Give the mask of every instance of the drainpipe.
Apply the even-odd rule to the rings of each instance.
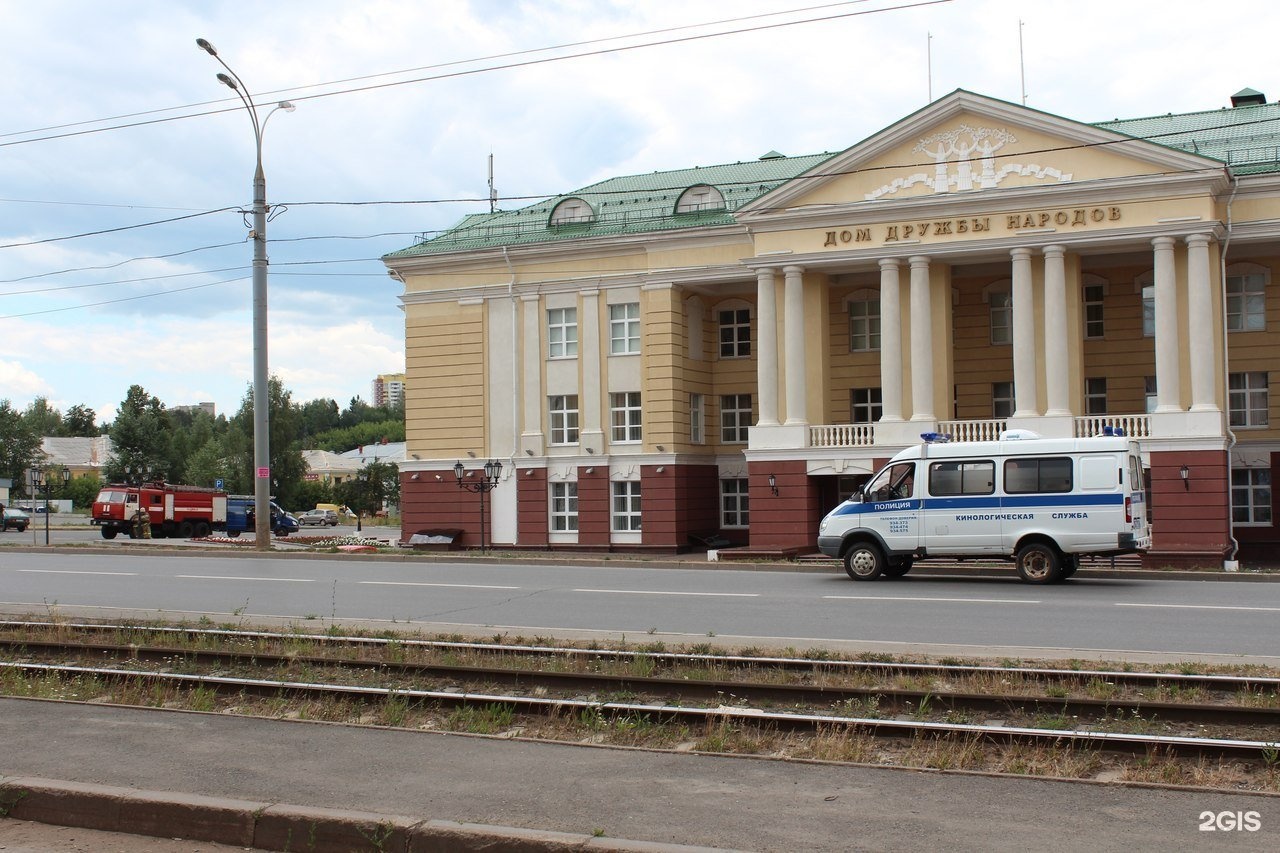
[[[1234,536],[1233,527],[1233,517],[1231,471],[1231,454],[1237,442],[1237,438],[1230,425],[1229,385],[1230,381],[1226,296],[1226,259],[1232,235],[1232,206],[1238,187],[1238,180],[1229,164],[1224,168],[1232,183],[1232,189],[1226,205],[1226,232],[1220,254],[1220,291],[1222,303],[1222,328],[1224,364],[1224,380],[1225,424],[1228,437],[1228,476],[1226,480],[1226,499],[1228,523],[1228,535],[1230,540],[1231,550],[1223,565],[1224,571],[1238,571],[1239,564],[1236,558],[1240,545]]]
[[[514,287],[516,276],[509,255],[507,247],[503,245],[502,252],[509,272],[508,293],[509,304],[511,311],[511,332],[510,336],[511,346],[512,410],[513,420],[512,424],[513,440],[510,460],[511,470],[514,472],[519,450],[520,425],[519,418],[523,408],[520,404],[520,394],[518,365],[519,345],[517,333],[518,323],[518,308],[514,294]]]

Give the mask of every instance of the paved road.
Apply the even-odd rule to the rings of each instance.
[[[798,647],[1041,658],[1241,660],[1280,665],[1280,642],[1273,627],[1280,616],[1280,583],[1101,578],[1086,570],[1066,584],[1043,587],[1024,585],[1012,577],[925,576],[858,584],[833,569],[811,572],[649,567],[642,565],[524,565],[501,561],[432,562],[304,555],[209,554],[193,556],[135,546],[114,555],[64,550],[6,554],[0,569],[0,608],[9,613],[56,610],[69,615],[175,616],[313,623],[369,624],[485,635],[622,637],[688,643],[713,641],[728,646]]]

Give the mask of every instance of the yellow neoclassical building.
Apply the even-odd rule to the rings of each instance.
[[[383,260],[405,287],[407,451],[402,469],[404,533],[458,527],[471,545],[483,534],[499,547],[678,550],[713,542],[725,555],[813,551],[819,519],[893,454],[933,431],[972,441],[1020,427],[1047,437],[1086,436],[1117,426],[1139,440],[1148,469],[1155,563],[1213,564],[1269,553],[1275,543],[1270,483],[1278,441],[1270,419],[1269,370],[1280,351],[1280,303],[1271,286],[1280,257],[1280,107],[1249,89],[1233,95],[1231,107],[1090,125],[959,89],[838,153],[784,156],[609,179],[517,210],[476,214]],[[489,459],[503,463],[492,490],[479,497],[459,489],[455,464],[473,487]]]

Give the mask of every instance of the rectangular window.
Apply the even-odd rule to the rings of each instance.
[[[1271,525],[1272,520],[1271,475],[1270,469],[1231,469],[1233,523],[1238,524]]]
[[[1147,285],[1142,288],[1142,303],[1143,333],[1144,337],[1155,337],[1155,289],[1154,285]]]
[[[1012,299],[1009,291],[994,291],[989,294],[990,340],[993,345],[1007,345],[1012,343]]]
[[[880,346],[880,311],[879,302],[875,300],[853,301],[848,304],[849,320],[850,352],[879,350]]]
[[[694,444],[705,444],[705,402],[702,394],[690,394],[690,441]]]
[[[994,418],[1007,418],[1012,416],[1014,409],[1014,382],[998,382],[992,384],[992,414]]]
[[[1258,331],[1265,330],[1265,276],[1259,273],[1240,275],[1228,275],[1226,280],[1227,326],[1229,331]]]
[[[1104,322],[1104,303],[1105,289],[1102,284],[1090,284],[1083,287],[1083,302],[1086,339],[1101,339],[1105,337]]]
[[[1073,491],[1073,470],[1071,457],[1054,457],[1052,458],[1023,458],[1007,460],[1004,464],[1004,491],[1008,494],[1043,493],[1061,493]]]
[[[576,532],[578,528],[578,497],[577,482],[552,482],[551,487],[550,525],[551,532]]]
[[[721,443],[747,443],[752,410],[752,395],[748,394],[738,394],[721,396]]]
[[[549,358],[569,358],[577,356],[578,346],[576,308],[556,308],[547,310],[547,322],[548,354]]]
[[[720,480],[722,527],[738,527],[745,528],[749,526],[749,509],[748,480],[744,478]]]
[[[633,532],[641,530],[641,484],[637,481],[612,482],[612,497],[611,530],[615,532]]]
[[[610,327],[611,347],[610,351],[612,355],[640,353],[640,324],[638,303],[610,304]]]
[[[719,328],[719,352],[721,358],[736,358],[749,357],[751,353],[751,309],[743,308],[732,310],[726,310],[718,312]]]
[[[1085,379],[1085,412],[1089,415],[1104,415],[1107,411],[1107,381],[1105,377],[1095,377]]]
[[[579,440],[579,412],[577,395],[552,395],[549,399],[550,445],[570,445],[577,444]]]
[[[1264,427],[1269,425],[1269,405],[1268,372],[1255,372],[1233,373],[1229,375],[1229,395],[1230,425],[1234,427]]]
[[[1145,376],[1144,382],[1145,413],[1150,414],[1154,412],[1158,404],[1156,377],[1152,376]]]
[[[632,443],[641,441],[641,392],[616,392],[610,394],[611,420],[611,434],[610,439],[612,443]]]
[[[994,494],[994,462],[989,460],[973,461],[935,462],[930,467],[929,494],[935,496],[986,495]]]
[[[851,389],[851,423],[858,424],[874,423],[879,420],[882,414],[882,405],[881,388],[871,388]]]

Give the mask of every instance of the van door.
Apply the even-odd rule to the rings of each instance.
[[[922,513],[922,544],[929,555],[975,556],[999,553],[1001,549],[999,499],[995,493],[995,462],[990,459],[941,459],[928,462],[928,489]]]
[[[898,462],[890,465],[880,471],[867,486],[864,492],[865,498],[861,515],[862,526],[878,534],[887,547],[890,556],[912,554],[919,545],[920,526],[919,521],[921,501],[917,487],[916,462]]]

